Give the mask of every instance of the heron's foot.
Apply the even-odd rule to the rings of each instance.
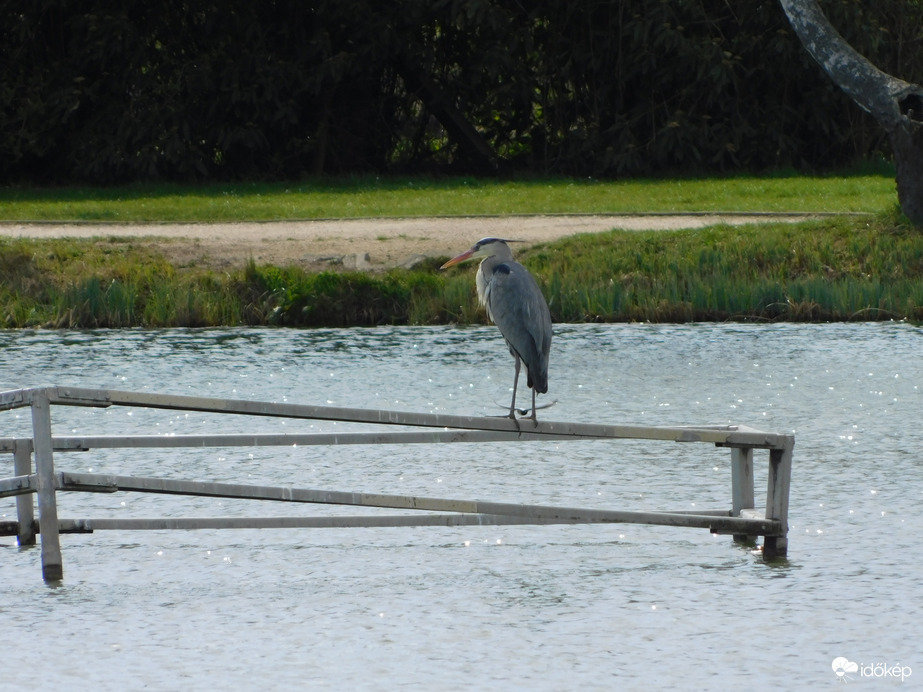
[[[531,409],[531,416],[530,414],[530,409],[517,409],[515,412],[520,414],[520,418],[517,419],[512,413],[510,417],[517,423],[517,430],[521,433],[521,428],[519,422],[521,420],[531,420],[534,427],[538,427],[535,409]]]
[[[514,408],[507,417],[513,418],[516,414],[520,417],[533,417],[533,412],[532,408]],[[535,411],[549,408],[556,404],[557,400],[552,401],[535,407]],[[505,405],[497,403],[498,407],[506,408]]]
[[[517,419],[515,414],[515,410],[511,411],[508,417],[516,424],[516,428],[518,433],[522,432],[521,431],[521,426],[519,420],[520,419]]]
[[[534,409],[528,408],[516,408],[514,412],[523,418],[527,417],[532,418],[534,422],[537,410],[541,410],[549,408],[556,404],[556,400],[540,405],[536,405]]]

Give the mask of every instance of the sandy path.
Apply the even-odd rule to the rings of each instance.
[[[260,264],[297,265],[310,269],[333,268],[376,270],[411,265],[423,257],[453,256],[483,237],[493,236],[522,240],[530,244],[545,242],[580,233],[596,233],[616,228],[630,230],[698,228],[719,223],[742,224],[766,221],[802,221],[805,215],[708,215],[584,215],[318,220],[254,223],[125,225],[121,224],[0,224],[0,236],[44,238],[67,237],[98,238],[135,245],[154,245],[172,261],[181,266],[193,263],[218,268],[243,266],[251,257]]]

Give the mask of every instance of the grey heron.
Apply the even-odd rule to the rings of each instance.
[[[509,417],[515,419],[515,403],[521,364],[525,365],[528,385],[532,390],[531,419],[536,422],[536,393],[546,393],[548,388],[548,364],[552,333],[550,310],[537,282],[524,266],[514,260],[507,242],[516,242],[491,237],[480,240],[468,250],[443,264],[442,269],[473,259],[482,258],[476,277],[476,283],[479,302],[486,310],[489,319],[497,325],[515,362],[514,387]]]

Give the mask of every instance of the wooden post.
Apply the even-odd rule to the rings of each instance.
[[[33,493],[27,493],[16,496],[18,528],[18,545],[23,546],[36,544],[36,535],[34,525],[34,510]],[[31,440],[15,440],[14,445],[14,472],[18,477],[32,474],[32,465],[31,461],[32,449]]]
[[[41,546],[43,577],[45,581],[57,581],[63,579],[63,571],[55,490],[52,434],[49,397],[46,389],[34,390],[32,399],[33,443],[38,490],[39,528],[41,535]]]
[[[741,510],[754,508],[753,448],[742,448],[736,447],[731,449],[732,512],[732,516],[741,517]],[[733,541],[740,543],[752,543],[756,540],[756,536],[734,534]]]
[[[770,559],[787,556],[787,540],[788,524],[787,520],[793,451],[793,440],[784,449],[771,449],[766,504],[766,518],[780,521],[782,528],[782,536],[765,536],[763,550],[764,558]]]

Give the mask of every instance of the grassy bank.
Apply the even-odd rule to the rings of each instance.
[[[923,319],[923,234],[905,224],[894,210],[869,217],[841,217],[812,222],[736,227],[720,226],[698,231],[618,232],[578,236],[533,248],[519,257],[539,278],[556,322],[605,321],[656,321],[673,322],[727,320],[795,321]],[[155,252],[112,239],[0,239],[0,327],[88,327],[254,325],[322,326],[472,322],[485,320],[476,305],[472,266],[439,272],[439,259],[417,270],[394,270],[386,274],[308,274],[298,268],[250,265],[240,270],[221,274],[201,268],[173,266]]]
[[[348,179],[299,184],[254,184],[197,186],[153,185],[105,188],[28,189],[0,188],[0,221],[68,221],[134,223],[254,221],[294,219],[501,214],[689,212],[712,211],[791,212],[882,212],[896,204],[894,172],[878,170],[826,177],[808,177],[782,174],[768,177],[745,176],[710,179],[609,181],[552,179],[502,182],[464,178],[439,180],[417,179]]]

